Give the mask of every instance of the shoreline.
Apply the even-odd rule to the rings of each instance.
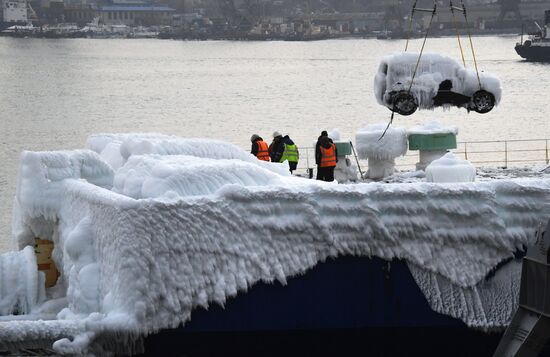
[[[383,38],[371,33],[365,34],[340,34],[324,35],[302,36],[298,37],[292,36],[286,36],[278,34],[268,35],[226,35],[222,34],[218,35],[184,34],[166,34],[160,33],[156,36],[140,36],[115,34],[109,35],[90,35],[84,34],[48,35],[42,32],[36,33],[15,32],[11,33],[4,33],[0,32],[0,37],[21,38],[46,39],[127,39],[131,40],[142,39],[176,40],[191,41],[226,41],[249,42],[305,42],[329,40],[370,39],[374,39],[382,41],[391,41],[406,40],[407,36],[402,36]],[[474,37],[488,37],[492,36],[505,37],[520,36],[520,33],[511,30],[505,31],[478,31],[471,34]],[[440,38],[455,37],[456,34],[446,31],[439,33],[432,34],[427,38]],[[424,38],[421,36],[413,36],[409,39],[419,39]]]

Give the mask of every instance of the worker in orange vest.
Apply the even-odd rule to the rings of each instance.
[[[328,136],[324,130],[318,140],[316,147],[316,164],[318,165],[317,170],[317,180],[321,180],[325,181],[330,182],[334,181],[334,170],[338,161],[337,156],[337,150],[336,146]]]
[[[255,134],[253,135],[252,135],[250,141],[251,139],[252,144],[251,153],[256,156],[259,160],[266,161],[270,161],[270,157],[268,151],[268,146],[259,135]]]

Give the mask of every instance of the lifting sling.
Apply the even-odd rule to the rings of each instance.
[[[431,14],[430,20],[428,25],[426,31],[421,48],[407,92],[409,95],[413,85],[422,56],[435,14],[437,13],[437,4],[435,0],[434,1],[433,9],[429,9],[417,8],[417,1],[414,2],[411,13],[407,35],[405,48],[405,52],[407,52],[409,45],[409,41],[412,29],[412,23],[415,12],[430,12]],[[464,67],[466,67],[465,58],[458,28],[454,14],[455,11],[459,11],[463,14],[471,49],[474,64],[479,87],[480,91],[482,88],[478,69],[476,56],[470,31],[466,8],[463,0],[461,0],[461,7],[454,6],[452,0],[449,3],[453,24],[455,29],[461,56]],[[378,140],[382,139],[390,126],[393,122],[394,115],[396,110],[395,103],[394,103],[389,123]]]

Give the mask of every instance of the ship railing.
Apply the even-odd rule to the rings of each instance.
[[[549,139],[524,139],[504,140],[482,141],[465,141],[457,142],[457,148],[450,151],[458,158],[467,160],[477,167],[491,167],[506,168],[530,165],[550,165],[550,152]],[[316,168],[315,159],[315,147],[300,147],[300,158],[298,168],[298,172],[309,172],[310,169]],[[415,164],[419,161],[419,151],[409,151],[406,155],[396,159],[396,167],[400,169],[410,170],[415,168]],[[359,160],[360,167],[366,170],[368,163],[366,160]],[[355,157],[351,154],[348,158],[356,165]]]

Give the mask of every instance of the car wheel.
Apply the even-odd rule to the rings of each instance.
[[[404,116],[407,116],[413,114],[417,110],[418,106],[413,96],[407,91],[400,91],[393,96],[393,97],[391,110],[396,112]]]
[[[479,90],[472,95],[471,102],[471,106],[473,110],[479,113],[486,113],[492,110],[495,105],[495,98],[493,94],[484,90]]]

